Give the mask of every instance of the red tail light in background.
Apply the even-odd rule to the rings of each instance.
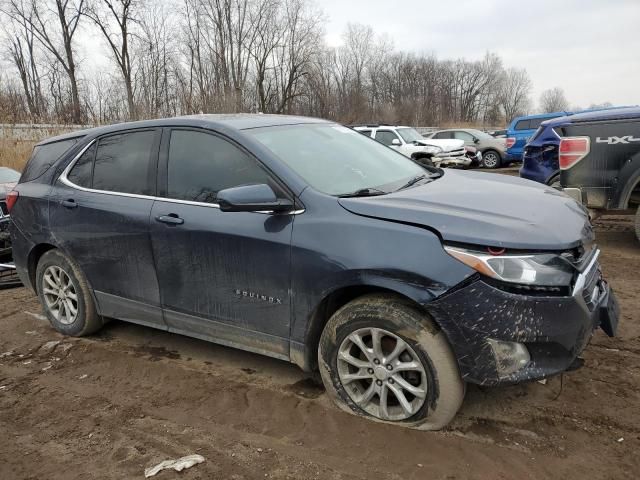
[[[562,170],[566,170],[572,167],[589,154],[590,150],[590,141],[589,137],[566,137],[561,139],[559,150],[559,165]]]
[[[12,190],[14,191],[9,192],[6,197],[6,202],[7,208],[9,212],[10,213],[17,200],[19,196],[19,195],[18,191]]]
[[[512,147],[516,142],[516,138],[511,137],[507,137],[505,141],[506,147],[508,149]]]

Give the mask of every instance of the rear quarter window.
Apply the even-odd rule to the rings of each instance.
[[[79,141],[81,137],[73,138],[45,144],[34,147],[32,154],[25,167],[20,179],[20,183],[30,182],[39,178],[59,159],[74,145]]]
[[[514,127],[514,130],[518,131],[521,130],[527,130],[531,128],[530,125],[531,120],[526,119],[528,120],[522,120],[518,121]]]

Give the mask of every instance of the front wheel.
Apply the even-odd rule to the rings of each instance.
[[[328,322],[321,337],[318,354],[320,372],[326,389],[337,405],[344,410],[377,420],[425,430],[437,430],[447,425],[457,413],[464,397],[465,385],[460,375],[456,359],[443,332],[436,327],[427,315],[409,302],[391,295],[367,295],[354,300],[337,311]]]
[[[484,168],[495,169],[501,167],[501,158],[498,152],[492,150],[488,150],[483,153],[483,160],[482,160]]]

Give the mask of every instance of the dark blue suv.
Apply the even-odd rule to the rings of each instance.
[[[464,398],[465,382],[492,385],[533,380],[562,372],[575,364],[597,326],[613,336],[618,318],[616,299],[601,275],[593,234],[586,211],[571,199],[547,187],[509,177],[423,167],[382,144],[335,123],[310,118],[262,115],[205,115],[117,125],[73,133],[40,142],[7,203],[13,219],[12,236],[15,263],[22,281],[36,292],[53,327],[64,335],[89,335],[102,327],[106,318],[114,318],[237,347],[293,362],[308,371],[318,370],[331,397],[344,409],[379,420],[425,429],[440,429],[452,419]]]
[[[542,123],[547,120],[568,115],[568,112],[555,112],[524,116],[514,118],[507,129],[506,148],[507,146],[506,160],[511,161],[522,161],[525,147]]]

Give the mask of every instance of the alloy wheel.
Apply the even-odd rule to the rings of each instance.
[[[484,166],[488,168],[494,168],[496,167],[498,163],[498,159],[497,155],[491,152],[487,153],[483,157]]]
[[[78,295],[69,275],[60,267],[51,265],[44,272],[42,279],[42,291],[47,308],[56,320],[62,324],[67,325],[74,323],[78,314]]]
[[[338,376],[345,390],[353,402],[366,412],[383,420],[399,421],[409,419],[421,409],[427,399],[428,383],[426,372],[421,360],[411,346],[397,335],[380,328],[365,328],[354,331],[344,339],[338,350],[337,365]]]

